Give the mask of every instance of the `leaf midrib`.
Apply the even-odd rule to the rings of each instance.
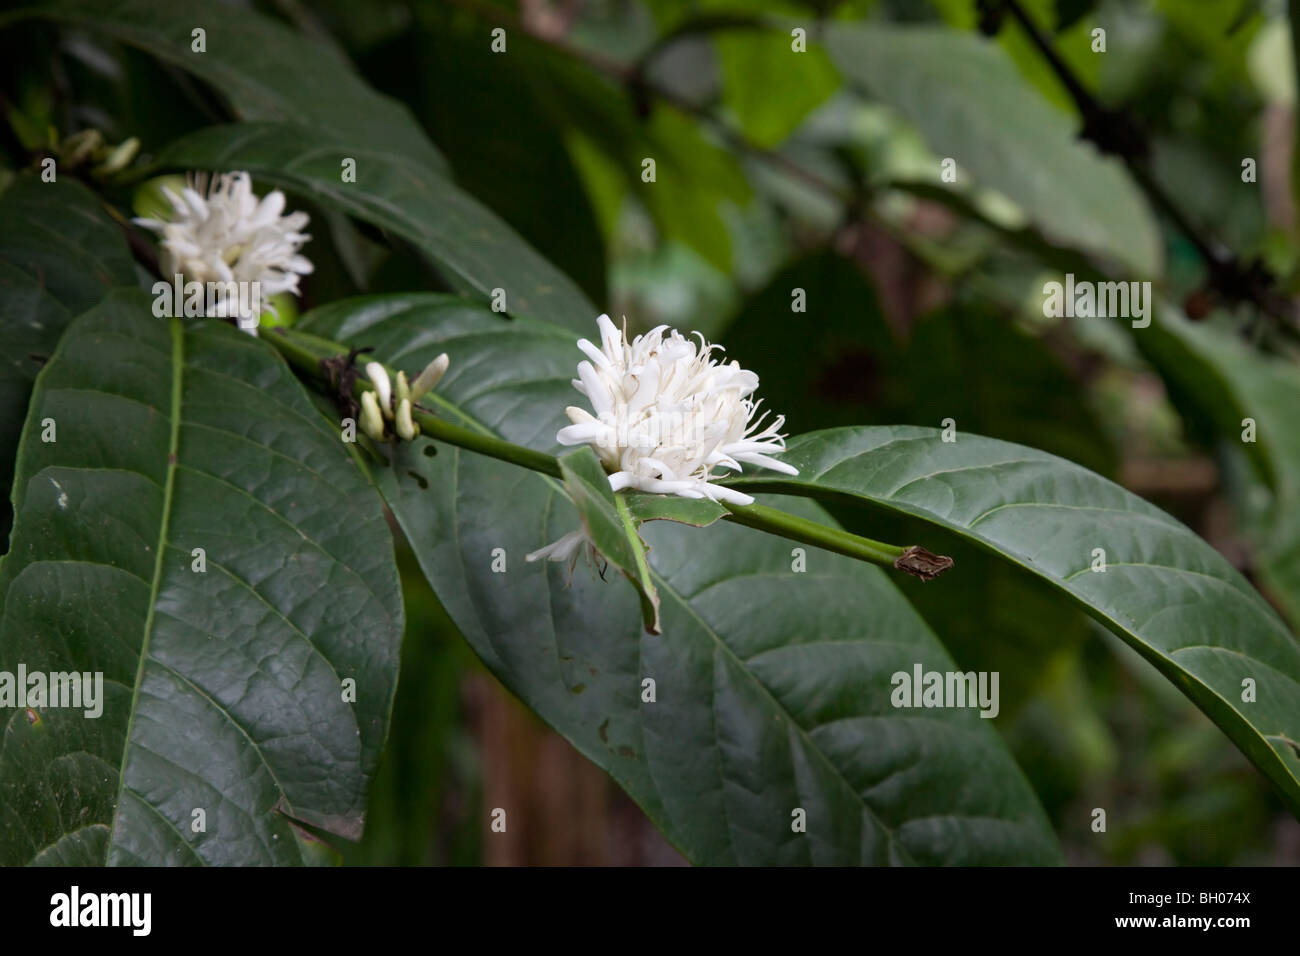
[[[1261,743],[1273,766],[1282,772],[1290,786],[1285,786],[1258,764],[1260,770],[1284,792],[1293,808],[1300,814],[1300,780],[1269,742],[1271,736],[1251,720],[1220,692],[1177,662],[1172,651],[1165,651],[1113,615],[1112,611],[1092,603],[1061,579],[1030,563],[969,528],[922,507],[885,496],[852,491],[840,486],[818,485],[819,475],[805,480],[759,476],[727,482],[733,486],[745,486],[750,490],[821,498],[843,496],[895,513],[907,515],[959,535],[962,539],[1048,583],[1057,592],[1119,637],[1177,686],[1176,677],[1181,676],[1193,684],[1208,698],[1212,698],[1229,717],[1227,721],[1242,726]],[[872,449],[855,452],[839,462],[871,453]],[[1241,651],[1237,653],[1268,667],[1267,662]],[[1232,739],[1225,726],[1215,719],[1216,726]],[[1162,566],[1180,574],[1188,570],[1171,566]],[[1197,706],[1213,718],[1209,711],[1194,700]]]
[[[795,728],[810,752],[815,754],[844,785],[875,823],[881,828],[891,845],[896,846],[909,864],[915,865],[916,861],[897,838],[894,830],[887,825],[836,765],[812,739],[809,733],[771,691],[735,653],[699,613],[695,607],[657,570],[651,569],[651,576],[656,582],[656,586],[672,597],[684,610],[694,618],[714,642],[760,690],[778,712]],[[1016,823],[1012,819],[1006,823]],[[725,810],[725,794],[723,800]]]
[[[170,521],[178,461],[184,357],[184,330],[179,318],[168,319],[171,342],[172,377],[169,413],[170,419],[166,476],[164,486],[162,509],[150,594],[139,655],[139,659],[123,742],[122,756],[118,771],[118,789],[114,804],[114,813],[105,855],[105,866],[109,865],[115,843],[125,783],[126,764],[131,747],[131,737],[153,629],[153,624],[163,569],[163,561]]]
[[[647,571],[657,588],[661,587],[697,621],[699,625],[771,702],[774,707],[797,731],[810,751],[816,755],[844,785],[874,822],[878,825],[889,841],[912,865],[916,862],[906,848],[898,839],[893,829],[888,826],[834,763],[812,740],[808,733],[789,711],[757,677],[699,614],[697,610],[653,567],[647,567]],[[440,396],[438,403],[455,412],[467,422],[484,433],[498,437],[496,430],[476,419],[456,403]],[[536,475],[551,487],[552,492],[564,494],[563,484],[550,476]],[[735,842],[729,838],[734,853]],[[458,462],[456,472],[460,471]]]

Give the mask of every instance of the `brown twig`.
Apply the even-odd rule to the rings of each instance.
[[[1296,335],[1296,307],[1277,291],[1278,281],[1260,261],[1245,262],[1230,249],[1195,224],[1152,173],[1150,167],[1150,137],[1127,112],[1105,107],[1088,91],[1054,47],[1050,39],[1017,0],[980,0],[981,26],[986,33],[995,34],[1002,26],[1004,12],[1017,22],[1069,94],[1084,121],[1079,136],[1095,144],[1100,151],[1120,158],[1155,206],[1193,246],[1208,270],[1207,290],[1230,302],[1250,302],[1277,322],[1281,330],[1292,336]]]

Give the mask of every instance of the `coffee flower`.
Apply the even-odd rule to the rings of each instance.
[[[525,560],[529,562],[545,559],[557,562],[569,562],[571,572],[576,563],[577,559],[585,545],[591,546],[593,553],[594,549],[584,529],[580,528],[563,536],[554,542],[526,555]]]
[[[713,356],[718,347],[699,339],[699,344],[662,325],[628,342],[605,314],[597,319],[601,334],[601,348],[584,338],[577,344],[590,360],[579,362],[575,388],[589,399],[591,410],[571,406],[565,410],[572,424],[560,430],[556,439],[563,445],[591,444],[610,475],[613,490],[631,489],[747,505],[754,501],[748,494],[714,483],[728,472],[740,472],[746,463],[793,475],[798,470],[770,456],[786,451],[781,414],[769,421],[752,396],[760,383],[757,375],[734,362],[718,362]]]
[[[275,309],[265,300],[284,291],[299,296],[299,276],[313,272],[312,263],[298,251],[311,237],[301,232],[310,219],[303,211],[284,215],[285,195],[276,189],[259,200],[253,192],[249,175],[243,171],[209,177],[204,173],[193,174],[179,195],[164,186],[162,191],[174,210],[171,219],[138,218],[135,222],[161,237],[160,267],[164,278],[182,274],[186,283],[199,282],[216,291],[215,305],[209,315],[239,319],[240,327],[255,334],[255,323],[263,308]],[[222,288],[231,281],[256,290],[253,295],[235,292],[237,287]]]

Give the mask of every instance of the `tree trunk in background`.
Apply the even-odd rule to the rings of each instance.
[[[546,727],[492,676],[480,673],[466,676],[464,691],[468,723],[482,761],[482,863],[493,866],[684,865],[685,861],[663,838],[633,802],[602,771],[577,752],[563,737]],[[506,811],[506,832],[492,831],[492,814],[497,807]]]

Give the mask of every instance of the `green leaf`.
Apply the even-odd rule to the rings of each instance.
[[[792,50],[792,39],[788,31],[739,30],[717,34],[714,38],[723,80],[724,102],[735,114],[744,132],[752,142],[767,148],[777,147],[798,127],[808,115],[839,88],[839,77],[824,50],[814,45],[801,52]],[[764,82],[762,78],[778,78],[779,82]]]
[[[438,19],[434,26],[410,31],[368,56],[363,64],[367,76],[384,88],[402,91],[447,158],[459,187],[481,200],[596,302],[606,301],[606,262],[602,235],[584,184],[567,149],[565,124],[552,114],[551,79],[538,49],[511,36],[508,56],[497,55],[483,39],[483,25],[451,7],[443,11],[425,6],[422,10]]]
[[[73,323],[37,384],[18,460],[13,548],[0,567],[0,673],[102,673],[102,713],[0,699],[0,864],[53,863],[279,865],[305,862],[294,820],[355,840],[361,832],[366,793],[385,735],[396,681],[402,610],[390,534],[374,490],[282,361],[264,344],[219,321],[155,319],[145,293],[117,291]],[[56,441],[41,441],[44,418],[57,422]],[[342,681],[355,681],[355,703]],[[195,832],[201,809],[207,829]]]
[[[626,495],[616,495],[611,488],[603,467],[590,446],[584,446],[560,457],[559,463],[568,497],[580,516],[585,533],[603,558],[614,564],[635,585],[640,598],[644,623],[648,633],[660,634],[659,608],[660,602],[647,563],[645,546],[637,532],[637,523],[629,509]]]
[[[1300,368],[1295,361],[1266,354],[1248,345],[1238,335],[1212,321],[1190,322],[1176,309],[1164,303],[1150,328],[1132,332],[1143,353],[1159,368],[1178,404],[1243,452],[1273,494],[1252,535],[1259,550],[1254,559],[1262,587],[1279,602],[1293,627],[1300,626],[1300,432],[1295,427],[1294,410],[1300,403]],[[1254,440],[1244,442],[1248,418],[1253,422]]]
[[[535,62],[553,122],[566,128],[590,190],[593,168],[599,169],[604,194],[598,204],[612,214],[629,197],[644,205],[661,240],[679,240],[720,270],[730,271],[733,259],[732,241],[726,217],[729,207],[745,207],[753,194],[738,158],[703,134],[698,122],[665,105],[651,107],[647,116],[638,115],[624,89],[568,58],[541,47],[527,47]],[[647,183],[642,179],[644,159],[655,159],[655,181]]]
[[[748,492],[760,490],[854,500],[915,517],[945,528],[1044,579],[1139,652],[1212,719],[1278,789],[1292,811],[1300,812],[1300,646],[1275,612],[1223,557],[1175,519],[1115,484],[1057,456],[1010,443],[964,434],[947,443],[935,429],[898,426],[830,429],[793,438],[783,459],[799,469],[797,478],[757,476],[727,482]],[[1104,549],[1105,572],[1094,571],[1097,548]],[[1243,702],[1246,679],[1254,681],[1255,699]]]
[[[954,302],[939,311],[889,322],[874,285],[844,257],[828,250],[805,256],[777,274],[765,288],[747,300],[723,337],[723,344],[759,376],[764,405],[786,415],[790,430],[797,433],[844,425],[903,424],[938,426],[952,415],[959,429],[1044,449],[1106,475],[1114,470],[1114,457],[1079,385],[1041,340],[1019,329],[1010,317],[972,303]],[[1083,613],[1065,609],[1045,585],[975,547],[926,534],[923,544],[954,559],[957,570],[943,577],[942,588],[896,578],[896,582],[964,668],[1000,670],[1003,715],[1014,714],[1025,698],[1039,688],[1058,656],[1087,637],[1089,625]],[[903,522],[831,508],[849,530],[892,541],[913,540]],[[792,289],[806,290],[806,312],[791,316]],[[792,317],[800,320],[800,335],[787,334]]]
[[[167,4],[141,0],[49,0],[37,6],[19,7],[0,15],[0,24],[36,17],[83,27],[139,48],[202,79],[228,101],[241,120],[292,121],[327,131],[355,147],[399,154],[428,173],[446,170],[446,163],[404,106],[371,90],[334,48],[308,39],[286,27],[249,9],[195,0],[168,0]],[[204,30],[204,52],[197,52],[194,31]]]
[[[52,355],[62,333],[73,317],[99,301],[114,286],[134,285],[135,274],[129,250],[118,227],[105,215],[99,203],[83,185],[67,178],[47,184],[32,176],[21,176],[0,198],[0,487],[8,489],[13,478],[13,461],[33,384],[43,362]],[[11,514],[7,495],[0,509],[0,544],[7,544]]]
[[[691,499],[675,496],[637,492],[627,492],[629,512],[638,523],[657,520],[668,520],[699,527],[706,527],[727,514],[727,509],[716,502],[706,499]]]
[[[622,147],[621,169],[629,176],[629,194],[644,203],[662,239],[679,239],[724,273],[734,269],[733,242],[725,213],[730,208],[742,208],[750,203],[750,187],[737,158],[709,140],[694,120],[664,106],[654,109],[642,132],[616,146],[605,132],[594,141],[611,152]],[[634,154],[643,143],[647,150],[644,156],[656,158],[655,181],[646,184],[641,177],[643,156]]]
[[[289,125],[264,123],[212,127],[172,144],[159,158],[159,165],[185,168],[242,169],[263,181],[333,206],[390,231],[416,245],[458,289],[490,298],[496,289],[505,290],[505,311],[546,319],[574,329],[587,329],[598,313],[575,284],[526,244],[511,227],[446,178],[428,175],[425,170],[398,154],[354,143],[314,130]],[[342,182],[340,174],[344,159],[356,161],[356,183]]]
[[[793,433],[849,424],[912,424],[938,426],[951,415],[959,428],[1047,450],[1107,474],[1115,468],[1114,455],[1072,374],[1042,340],[1018,328],[1011,317],[973,303],[954,302],[940,310],[889,320],[876,289],[853,262],[825,249],[794,262],[745,303],[722,338],[728,350],[745,357],[745,367],[759,374],[765,405],[785,414]],[[791,313],[791,289],[806,290],[805,313]],[[793,317],[801,323],[801,335],[787,335]],[[959,406],[953,405],[953,394],[964,396]]]
[[[392,467],[377,469],[376,480],[444,605],[480,657],[516,694],[628,791],[676,846],[697,863],[1046,863],[1059,855],[1037,801],[993,729],[969,709],[897,710],[890,705],[891,675],[900,671],[953,669],[945,651],[878,568],[807,547],[802,573],[789,541],[722,521],[704,529],[662,520],[643,525],[653,582],[661,599],[661,635],[645,634],[634,593],[579,566],[570,577],[552,562],[526,563],[522,556],[576,528],[580,518],[553,479],[423,438],[396,448]],[[513,322],[446,296],[417,295],[338,302],[304,316],[299,329],[359,346],[374,346],[379,358],[410,373],[444,350],[452,365],[436,391],[439,410],[537,450],[554,451],[578,358],[572,334],[524,318]],[[789,511],[829,523],[819,507],[791,499]],[[791,831],[796,809],[807,811],[807,833]]]
[[[835,24],[827,25],[826,46],[848,81],[861,85],[913,122],[939,157],[951,158],[980,185],[997,189],[1022,207],[1027,216],[1050,238],[1118,262],[1141,275],[1155,277],[1163,270],[1163,252],[1158,229],[1143,197],[1117,159],[1101,156],[1091,145],[1078,140],[1072,119],[1048,105],[1022,78],[1001,48],[976,36],[938,28]],[[937,167],[934,181],[941,185]]]

